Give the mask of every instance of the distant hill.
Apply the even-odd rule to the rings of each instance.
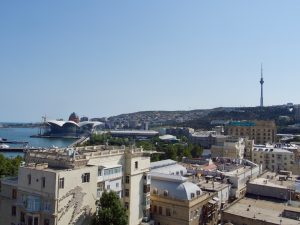
[[[116,116],[111,117],[107,120],[119,123],[123,123],[127,122],[134,121],[138,123],[142,123],[148,121],[152,127],[159,126],[165,126],[169,125],[176,126],[186,126],[198,129],[199,128],[207,128],[211,127],[211,121],[216,120],[275,120],[277,125],[281,126],[285,126],[294,123],[294,110],[293,106],[283,105],[277,105],[279,106],[255,107],[223,107],[211,109],[200,110],[180,111],[144,111],[126,114],[123,114]]]

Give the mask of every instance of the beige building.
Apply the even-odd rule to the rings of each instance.
[[[266,170],[277,171],[284,170],[293,171],[293,170],[295,163],[295,159],[294,154],[292,151],[282,148],[278,147],[275,145],[254,145],[252,151],[252,160],[253,162],[262,166],[262,170]]]
[[[213,224],[217,221],[218,201],[216,193],[203,192],[196,184],[187,181],[187,178],[177,175],[173,175],[151,172],[151,215],[157,225],[190,225],[209,224]]]
[[[218,145],[212,145],[211,150],[211,157],[214,158],[221,157],[233,159],[242,159],[244,158],[245,146],[245,140],[242,138],[230,138],[223,142]]]
[[[99,199],[104,190],[108,191],[112,190],[119,194],[125,206],[128,210],[129,222],[130,225],[137,225],[141,223],[143,219],[148,221],[150,206],[150,178],[149,174],[150,162],[149,152],[145,152],[139,148],[129,149],[104,146],[91,146],[85,147],[49,150],[37,150],[26,153],[26,163],[20,167],[18,177],[14,179],[9,179],[1,181],[0,203],[0,224],[52,225],[80,225],[87,224],[91,215],[95,212],[96,208],[95,202]]]
[[[238,137],[246,137],[249,139],[253,139],[256,145],[257,144],[261,144],[272,143],[276,142],[276,136],[277,132],[276,125],[274,121],[234,121],[229,123],[227,127],[227,131],[228,135]]]

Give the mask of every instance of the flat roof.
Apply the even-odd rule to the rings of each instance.
[[[284,210],[294,211],[295,212],[300,213],[300,208],[293,207],[285,205],[284,203],[280,203],[266,200],[261,200],[250,198],[244,198],[225,209],[224,212],[230,214],[246,218],[258,220],[276,224],[293,225],[299,225],[300,221],[283,217],[281,215]]]
[[[279,177],[286,177],[286,175],[281,175],[277,173],[269,171],[263,173],[260,178],[255,179],[249,183],[256,182],[258,183],[256,184],[262,184],[260,183],[264,181],[262,180],[268,180],[266,184],[265,182],[263,185],[272,186],[272,184],[277,186],[277,185],[285,187],[289,189],[294,189],[296,179],[298,178],[298,175],[291,175],[291,178],[286,180],[279,180]],[[256,181],[257,180],[259,181]]]
[[[209,181],[207,184],[206,180],[203,179],[199,181],[198,186],[203,190],[217,191],[222,190],[227,187],[230,185],[226,183],[217,182],[219,181],[213,181],[215,182]]]

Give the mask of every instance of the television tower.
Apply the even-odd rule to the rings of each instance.
[[[261,63],[261,77],[260,81],[261,87],[261,92],[260,103],[260,107],[263,107],[263,86],[264,82],[263,77],[263,68]]]

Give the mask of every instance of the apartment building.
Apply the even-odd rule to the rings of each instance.
[[[252,151],[252,161],[255,163],[260,164],[263,170],[267,170],[276,171],[285,170],[292,171],[294,167],[295,161],[295,157],[293,152],[284,148],[279,147],[275,145],[254,145]]]
[[[274,121],[266,121],[260,120],[262,121],[234,121],[230,122],[227,126],[227,131],[228,135],[238,137],[246,137],[249,139],[253,139],[256,145],[257,144],[261,144],[272,143],[276,142],[276,136],[277,132],[276,125]]]
[[[149,152],[145,152],[140,148],[132,148],[105,146],[91,146],[86,147],[46,150],[36,150],[27,152],[25,157],[26,163],[19,168],[18,178],[1,180],[0,205],[0,224],[53,225],[82,225],[88,223],[91,215],[95,212],[96,208],[95,202],[100,199],[101,195],[104,190],[110,191],[112,190],[118,193],[128,211],[129,225],[137,225],[141,223],[143,219],[148,220],[150,213],[150,178],[149,174],[150,162]]]

